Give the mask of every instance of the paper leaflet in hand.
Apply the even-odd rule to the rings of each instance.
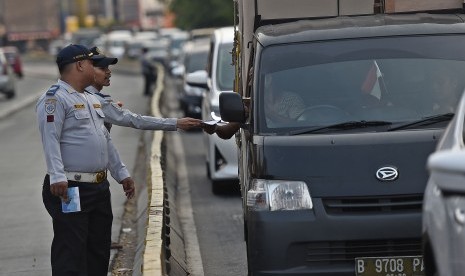
[[[62,201],[62,212],[65,213],[77,212],[81,211],[79,188],[77,187],[71,187],[69,188],[68,189],[68,201],[66,202]]]

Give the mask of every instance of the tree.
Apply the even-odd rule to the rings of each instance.
[[[172,12],[176,15],[175,24],[179,28],[188,30],[198,28],[217,27],[233,25],[233,0],[172,0],[170,7]]]

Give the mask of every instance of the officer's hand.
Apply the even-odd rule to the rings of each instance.
[[[213,125],[209,124],[203,123],[202,122],[201,127],[203,130],[205,132],[211,135],[212,134],[214,134],[216,130],[217,126],[216,124]]]
[[[197,128],[201,127],[202,120],[201,122],[201,120],[187,117],[185,118],[181,118],[177,120],[177,124],[176,127],[183,130],[188,130],[193,128]]]
[[[124,191],[127,198],[130,199],[134,197],[135,191],[135,185],[133,179],[130,177],[123,179],[120,184],[122,184],[123,188]]]
[[[68,202],[68,192],[67,194],[68,183],[64,181],[63,182],[59,182],[51,184],[50,187],[50,192],[55,196],[57,196],[61,198],[63,202]]]

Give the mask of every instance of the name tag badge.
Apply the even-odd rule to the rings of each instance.
[[[93,104],[93,107],[96,108],[101,108],[101,105],[99,104]]]
[[[76,104],[75,103],[74,108],[79,109],[85,109],[85,105],[83,104]]]

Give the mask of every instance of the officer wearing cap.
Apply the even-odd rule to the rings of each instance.
[[[201,120],[185,117],[187,118],[162,118],[147,116],[136,114],[127,109],[122,108],[110,98],[112,96],[100,93],[104,86],[109,86],[110,84],[111,71],[108,67],[117,63],[119,59],[105,56],[97,47],[94,47],[89,50],[93,53],[92,59],[96,71],[96,75],[93,84],[85,89],[87,91],[97,96],[100,101],[101,109],[105,115],[105,124],[109,130],[112,124],[146,130],[163,130],[174,131],[178,128],[185,130],[187,130],[201,126]]]
[[[121,184],[127,197],[132,198],[135,192],[134,183],[126,167],[122,162],[103,123],[104,116],[98,99],[90,93],[85,92],[85,88],[93,83],[94,69],[92,59],[94,54],[82,45],[69,45],[58,53],[56,61],[60,74],[60,79],[41,96],[36,105],[37,118],[47,165],[47,174],[44,180],[42,193],[44,205],[52,218],[54,234],[51,250],[52,275],[107,275],[110,255],[112,214],[109,185],[106,175],[107,170],[111,173],[112,177]],[[72,199],[74,209],[69,211],[67,204]],[[77,191],[72,198],[68,198],[69,191]]]

